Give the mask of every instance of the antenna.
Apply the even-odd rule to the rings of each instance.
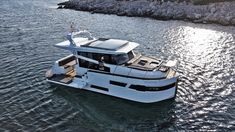
[[[70,33],[76,32],[75,31],[75,26],[74,22],[71,22],[70,27]]]
[[[73,40],[73,33],[75,30],[75,26],[74,22],[71,22],[70,27],[69,33],[68,33],[66,37],[69,41],[70,42],[70,46],[76,46],[75,42]]]
[[[73,39],[73,36],[76,35],[83,35],[81,34],[85,35],[86,33],[88,40],[94,40],[95,39],[89,31],[85,30],[83,30],[79,31],[79,28],[76,32],[75,23],[73,22],[70,23],[70,28],[69,32],[66,37],[69,41],[70,42],[70,46],[77,46],[80,44],[76,44]]]

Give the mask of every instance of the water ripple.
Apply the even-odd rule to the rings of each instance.
[[[1,6],[0,11],[0,37],[0,65],[0,121],[1,126],[0,131],[94,131],[231,131],[235,129],[234,115],[235,103],[235,56],[235,28],[215,25],[205,25],[174,21],[160,21],[143,18],[125,17],[120,17],[112,15],[92,14],[67,10],[58,10],[50,8],[63,0],[49,1],[25,0],[17,2],[13,0],[4,0],[0,2]],[[45,82],[44,74],[54,61],[69,54],[69,52],[55,48],[53,44],[63,41],[68,28],[68,24],[72,21],[75,21],[79,28],[89,30],[97,37],[105,37],[125,39],[137,42],[141,44],[136,50],[144,54],[165,59],[176,59],[180,61],[178,73],[180,77],[178,91],[176,99],[149,105],[142,105],[101,95],[80,90],[68,89],[64,87],[52,86]]]

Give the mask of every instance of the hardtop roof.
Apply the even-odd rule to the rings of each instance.
[[[116,51],[122,47],[126,46],[128,43],[129,42],[125,40],[113,39],[108,39],[100,38],[102,39],[98,39],[90,43],[83,45],[80,46],[86,47],[90,47],[100,49],[108,50],[112,50]]]
[[[87,38],[75,38],[73,39],[76,45],[77,46],[71,46],[69,41],[65,41],[57,44],[55,46],[60,48],[72,51],[77,50],[77,51],[86,52],[98,53],[113,54],[127,53],[137,47],[139,44],[137,43],[124,40],[116,39],[110,39],[102,38],[90,40]]]

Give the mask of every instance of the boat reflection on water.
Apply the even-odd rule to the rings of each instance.
[[[174,110],[175,106],[175,102],[174,99],[171,99],[155,103],[148,104],[138,103],[117,98],[109,97],[110,96],[105,96],[95,93],[83,90],[75,89],[68,89],[61,86],[54,86],[55,90],[53,91],[56,95],[61,96],[65,99],[67,103],[69,103],[71,107],[77,111],[80,111],[85,118],[86,122],[93,122],[95,123],[89,126],[93,130],[93,129],[97,130],[96,125],[101,129],[106,130],[119,130],[117,131],[132,130],[138,131],[145,130],[162,130],[167,129],[168,131],[170,127],[174,127],[174,125],[176,118]],[[80,119],[73,118],[72,120],[73,125],[76,125]]]

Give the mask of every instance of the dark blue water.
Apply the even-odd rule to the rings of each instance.
[[[0,9],[0,131],[103,131],[176,131],[187,130],[206,131],[210,130],[214,131],[231,131],[235,129],[235,27],[212,25],[195,24],[179,21],[161,21],[144,18],[137,18],[121,17],[113,15],[91,14],[86,12],[82,12],[69,10],[56,10],[56,4],[64,0],[23,0],[19,1],[13,0],[0,0]],[[46,70],[50,68],[54,61],[69,54],[68,52],[53,47],[53,44],[63,41],[71,21],[76,23],[79,28],[89,30],[97,37],[108,37],[124,39],[141,43],[140,47],[137,50],[143,54],[154,56],[158,56],[165,59],[170,58],[177,59],[181,62],[178,73],[180,77],[179,87],[176,99],[148,105],[139,104],[85,91],[78,90],[57,86],[51,86],[46,82],[44,77]]]

